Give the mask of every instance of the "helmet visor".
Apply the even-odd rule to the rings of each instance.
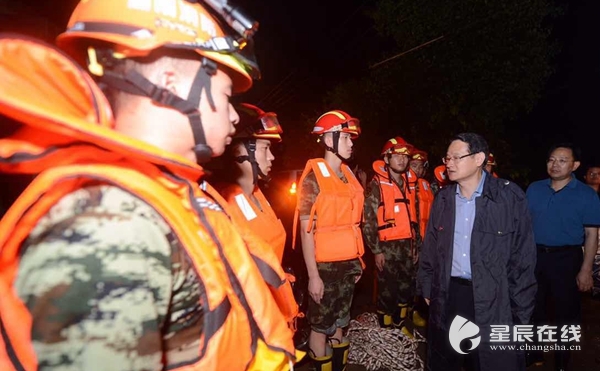
[[[337,125],[330,130],[328,131],[338,131],[347,133],[351,134],[352,139],[353,139],[357,138],[360,134],[361,133],[360,122],[357,118],[352,118],[347,121],[339,125]]]
[[[259,133],[263,132],[266,133],[282,133],[283,131],[279,122],[276,114],[270,112],[265,114],[260,118],[260,122],[262,126],[262,130],[259,130]]]

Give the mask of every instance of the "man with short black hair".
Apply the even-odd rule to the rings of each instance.
[[[483,170],[489,153],[488,145],[484,138],[474,133],[462,133],[453,138],[443,161],[447,168],[448,176],[454,184],[444,187],[435,198],[427,228],[420,260],[420,267],[417,280],[417,290],[430,305],[428,344],[428,370],[437,371],[461,370],[462,363],[469,370],[525,370],[524,352],[492,350],[489,345],[491,325],[527,324],[533,311],[536,287],[534,276],[535,260],[535,247],[531,223],[524,192],[513,183],[487,175]],[[452,321],[460,315],[480,327],[481,344],[467,355],[462,355],[449,345],[449,331]]]
[[[600,201],[595,192],[583,183],[576,179],[573,173],[580,165],[580,150],[571,143],[562,143],[551,147],[548,153],[547,170],[550,178],[532,183],[527,190],[527,198],[533,222],[537,254],[536,278],[539,286],[536,301],[534,319],[537,324],[548,325],[546,301],[550,296],[553,300],[555,323],[560,328],[565,325],[578,325],[581,320],[581,297],[579,291],[589,291],[592,287],[592,265],[598,245],[598,226],[600,226]],[[555,366],[558,371],[567,369],[570,351],[556,351],[555,356]],[[532,353],[529,362],[542,362],[542,353]],[[585,253],[580,250],[583,244]]]

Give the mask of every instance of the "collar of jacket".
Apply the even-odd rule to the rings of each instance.
[[[500,184],[500,179],[492,177],[488,172],[485,178],[481,197],[485,197],[491,199],[489,200],[495,201],[498,199],[498,195]],[[456,191],[458,185],[455,183],[450,186],[445,188],[440,192],[439,196],[446,200],[449,197],[455,197]]]

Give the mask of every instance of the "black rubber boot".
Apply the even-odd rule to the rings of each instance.
[[[328,344],[326,347],[326,355],[321,357],[316,357],[314,352],[311,349],[309,352],[309,356],[310,356],[313,368],[312,369],[316,371],[333,371],[333,352],[331,347]]]
[[[337,344],[338,340],[336,339],[332,339],[332,352],[333,350],[332,358],[333,364],[332,362],[333,367],[332,371],[345,371],[348,360],[349,352],[349,344],[350,346],[349,340],[344,336],[341,343]]]

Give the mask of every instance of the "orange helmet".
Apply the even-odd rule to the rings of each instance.
[[[402,138],[398,136],[390,139],[385,143],[382,149],[381,154],[382,156],[390,154],[403,154],[409,156],[411,155],[414,147],[408,143]]]
[[[208,58],[231,71],[230,75],[234,82],[234,92],[242,92],[248,90],[252,84],[251,72],[258,76],[258,67],[252,58],[243,57],[240,53],[247,41],[239,41],[225,34],[218,22],[209,12],[205,4],[198,1],[177,0],[169,1],[82,0],[77,6],[68,22],[67,31],[58,36],[57,43],[59,47],[74,56],[81,58],[88,53],[87,47],[95,40],[110,44],[116,58],[144,57],[159,48],[185,49],[195,51],[203,57]],[[91,60],[90,73],[102,76],[102,66]],[[256,29],[257,23],[251,21],[252,27]],[[226,19],[227,14],[220,14]]]
[[[226,1],[207,0],[203,1],[181,0],[160,1],[140,0],[82,0],[75,9],[69,21],[67,31],[57,38],[57,44],[81,62],[87,51],[86,64],[90,73],[94,75],[105,85],[131,94],[149,98],[159,105],[174,109],[187,116],[193,133],[195,145],[193,149],[199,162],[207,161],[214,154],[207,142],[199,110],[201,96],[204,91],[212,109],[216,110],[211,89],[211,78],[217,73],[218,67],[225,68],[233,80],[233,92],[243,92],[252,86],[251,71],[258,77],[258,68],[253,58],[240,55],[251,40],[245,38],[252,35],[258,25],[243,15],[240,10],[231,8]],[[181,96],[152,82],[134,68],[121,72],[113,68],[121,59],[147,56],[156,49],[167,50],[187,50],[198,53],[201,65],[192,82],[190,92]],[[225,33],[213,14],[229,24],[243,38],[238,40]]]
[[[342,132],[351,134],[352,139],[356,139],[360,134],[361,131],[360,126],[360,120],[351,116],[345,112],[340,110],[333,110],[323,114],[318,118],[312,131],[312,134],[321,135],[328,132]]]
[[[487,161],[487,164],[494,166],[498,165],[496,164],[494,155],[491,153],[489,153]]]
[[[438,165],[434,170],[434,175],[439,185],[442,187],[446,185],[450,184],[450,179],[448,178],[446,166],[444,165]]]
[[[411,155],[412,155],[411,158],[413,160],[422,161],[425,163],[429,162],[428,161],[428,156],[427,152],[414,148]]]
[[[276,113],[270,112],[265,112],[256,106],[246,103],[242,103],[234,107],[239,114],[240,120],[236,127],[236,133],[234,138],[245,138],[264,139],[279,142],[283,141],[280,134],[284,132],[283,131],[278,121]]]

